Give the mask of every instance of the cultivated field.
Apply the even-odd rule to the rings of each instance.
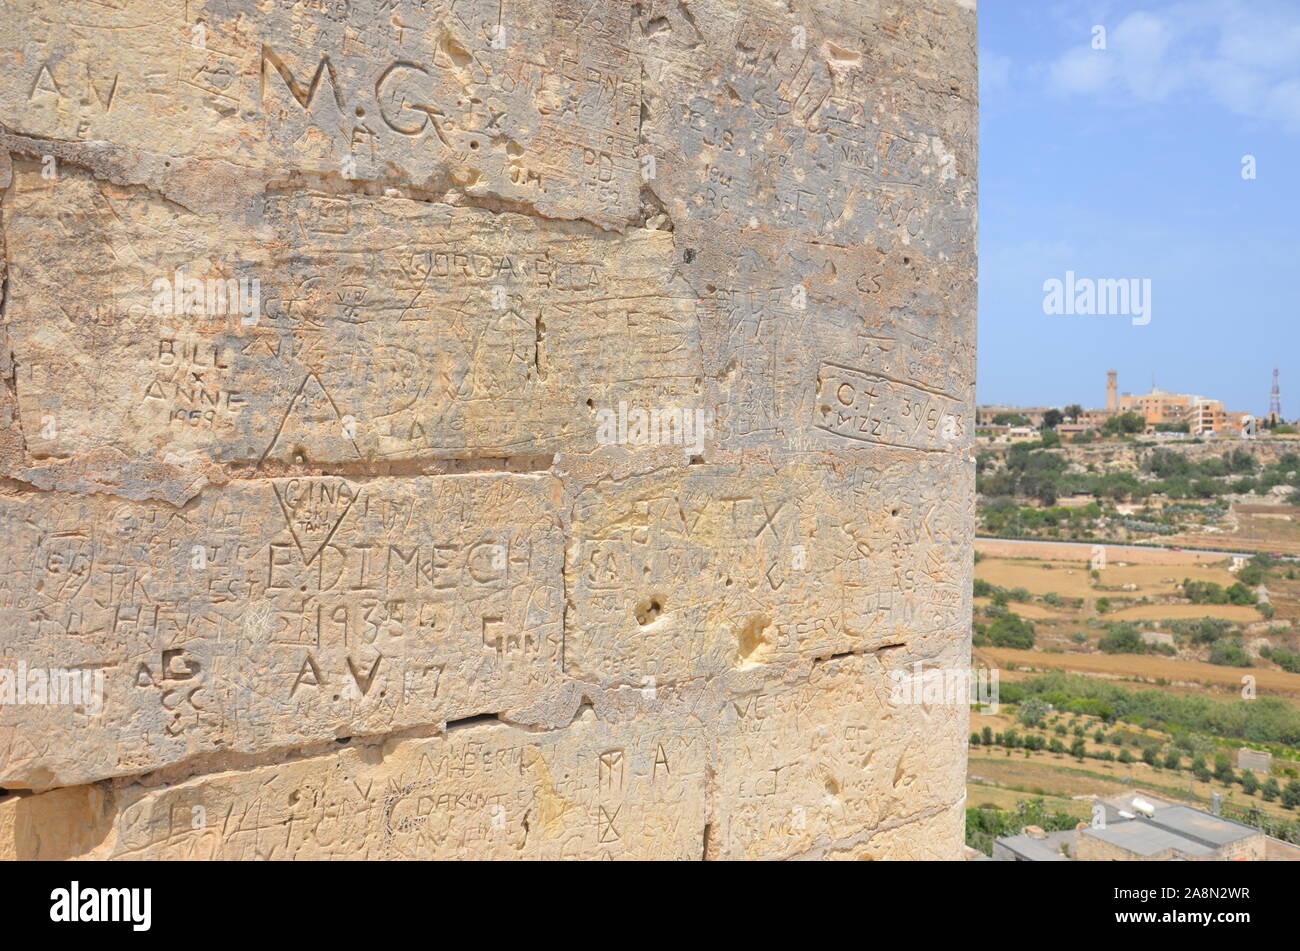
[[[1058,670],[1070,673],[1097,674],[1113,679],[1129,680],[1147,684],[1227,687],[1237,692],[1242,686],[1242,678],[1248,675],[1254,678],[1256,689],[1261,693],[1300,698],[1300,675],[1273,669],[1227,667],[1198,662],[1183,661],[1159,656],[1093,653],[1061,653],[989,647],[976,648],[976,656],[990,666],[1004,668],[1013,663],[1017,668],[1043,671]]]
[[[1293,555],[1300,555],[1300,508],[1288,505],[1237,503],[1232,506],[1229,521],[1236,525],[1232,530],[1210,534],[1202,533],[1187,533],[1167,538],[1167,544],[1204,547],[1209,546]]]
[[[1187,767],[1190,758],[1184,758],[1182,769],[1174,770],[1141,762],[1125,763],[1088,758],[1080,760],[1070,754],[991,747],[972,747],[968,764],[967,796],[970,806],[993,805],[1007,810],[1028,797],[1043,797],[1048,808],[1086,819],[1091,814],[1090,796],[1108,796],[1140,788],[1165,797],[1208,809],[1216,792],[1228,808],[1247,809],[1254,806],[1270,817],[1294,821],[1298,814],[1278,801],[1266,802],[1260,794],[1247,795],[1240,786],[1196,779]],[[1084,729],[1086,751],[1134,749],[1137,738],[1165,741],[1170,738],[1154,730],[1143,730],[1126,725],[1116,729],[1093,717],[1056,714],[1039,733],[1051,737],[1057,736],[1052,724],[1080,724]],[[1024,733],[1026,729],[1007,711],[994,715],[972,712],[971,731],[977,733],[987,726],[996,733],[1012,728]],[[1094,742],[1096,729],[1124,735],[1124,747]],[[1071,732],[1062,737],[1067,744],[1075,738]],[[1279,763],[1282,769],[1296,764]]]
[[[1034,624],[1034,649],[982,646],[973,650],[976,665],[998,668],[1005,684],[1054,670],[1117,681],[1132,689],[1158,688],[1174,694],[1208,696],[1220,701],[1240,699],[1246,677],[1258,696],[1280,697],[1300,709],[1300,673],[1289,673],[1259,654],[1261,646],[1300,651],[1294,619],[1300,619],[1300,580],[1286,577],[1296,566],[1282,561],[1271,567],[1264,583],[1275,616],[1270,620],[1258,606],[1190,603],[1182,586],[1185,580],[1216,584],[1226,590],[1237,582],[1231,555],[1181,551],[1139,551],[1113,546],[1107,547],[1107,567],[1094,574],[1089,563],[1093,546],[977,541],[976,578],[995,587],[993,595],[975,598],[977,623],[987,630],[1005,609]],[[1097,719],[1058,711],[1039,735],[1048,742],[1061,739],[1067,749],[1075,742],[1074,723],[1086,724],[1086,749],[1090,755],[1109,749],[1116,759],[1078,758],[1068,752],[972,746],[969,760],[968,803],[1010,809],[1026,798],[1043,797],[1048,810],[1087,819],[1091,806],[1088,796],[1106,796],[1139,786],[1159,795],[1208,808],[1216,791],[1230,809],[1256,806],[1272,817],[1294,821],[1298,812],[1247,794],[1239,784],[1197,780],[1190,771],[1190,754],[1178,770],[1143,763],[1139,741],[1170,750],[1175,737],[1125,724],[1106,725]],[[1210,662],[1211,648],[1176,633],[1172,622],[1197,622],[1205,617],[1233,624],[1229,637],[1247,655],[1249,668]],[[1130,622],[1143,631],[1172,635],[1175,644],[1139,653],[1104,653],[1097,646],[1117,622]],[[993,716],[973,711],[970,730],[1026,730],[1010,707]],[[1096,728],[1124,734],[1131,764],[1117,760],[1121,747],[1094,742]],[[1211,762],[1215,753],[1234,754],[1241,741],[1201,736]],[[1276,759],[1274,775],[1285,786],[1300,764]],[[1071,723],[1071,730],[1062,736],[1054,726]]]

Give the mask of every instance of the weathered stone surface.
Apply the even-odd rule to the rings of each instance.
[[[910,819],[932,806],[951,804],[963,798],[966,720],[959,706],[891,703],[890,665],[871,655],[838,658],[815,665],[806,681],[793,689],[753,691],[728,698],[716,728],[718,738],[713,811],[718,857],[741,859],[786,858],[842,845],[900,819]]]
[[[969,520],[973,501],[967,464],[951,456],[929,460],[881,454],[836,476],[828,457],[767,471],[728,465],[700,466],[599,483],[579,494],[575,502],[567,570],[573,607],[566,620],[566,660],[572,673],[596,681],[630,683],[714,676],[729,669],[870,650],[959,629],[970,611]]]
[[[451,730],[445,737],[390,742],[243,772],[218,773],[158,790],[135,786],[112,792],[94,843],[59,837],[33,857],[310,859],[333,858],[577,858],[582,857],[699,858],[704,805],[705,747],[699,733],[668,722],[652,728],[601,723],[590,712],[566,730],[532,733],[503,725]],[[13,813],[13,824],[55,825],[66,807],[57,799],[46,816],[43,800],[59,791],[3,804]]]
[[[107,187],[74,169],[51,190],[34,163],[19,163],[7,206],[12,281],[23,290],[10,307],[9,324],[28,446],[34,457],[76,457],[103,445],[146,462],[182,462],[191,456],[263,469],[270,463],[347,463],[445,456],[513,456],[595,448],[596,431],[588,405],[680,406],[698,400],[699,345],[689,287],[673,274],[673,236],[644,230],[623,236],[424,202],[293,190],[268,194],[244,220],[211,222],[138,188]],[[207,283],[223,277],[259,282],[255,312],[243,313],[233,293],[210,307]],[[189,280],[203,282],[203,302],[182,299]]]
[[[260,4],[252,0],[160,5],[152,0],[127,0],[109,5],[26,0],[12,5],[0,30],[7,61],[0,87],[0,105],[22,134],[68,142],[107,142],[131,151],[130,157],[111,151],[106,159],[134,181],[245,175],[267,182],[292,172],[312,172],[419,187],[456,187],[533,206],[541,214],[617,223],[630,219],[637,211],[637,163],[640,69],[628,50],[634,7],[620,0],[597,0],[595,4],[529,3],[510,5],[508,19],[499,0],[386,3]]]
[[[185,509],[95,497],[29,496],[0,500],[0,526],[10,542],[0,553],[1,666],[103,671],[105,692],[101,711],[73,705],[0,705],[0,782],[21,787],[64,785],[154,769],[204,752],[257,752],[361,733],[369,734],[520,706],[561,672],[563,577],[556,480],[544,475],[467,475],[425,479],[354,481],[336,477],[255,480],[211,490]],[[42,742],[52,732],[65,738],[54,747]]]
[[[0,24],[0,790],[0,858],[960,858],[965,697],[911,702],[893,690],[918,664],[958,671],[968,666],[972,563],[976,172],[975,15],[968,0],[582,0],[355,0],[349,3],[14,0]]]
[[[909,823],[927,827],[962,798],[962,712],[954,707],[891,704],[884,668],[874,655],[840,658],[815,667],[797,683],[764,682],[728,697],[703,685],[658,705],[656,717],[645,719],[601,720],[589,709],[563,730],[529,731],[499,723],[451,728],[443,737],[382,740],[246,771],[222,772],[159,787],[127,780],[0,801],[0,858],[712,858],[713,859],[820,857],[867,847],[889,857],[904,846]],[[950,827],[915,848],[950,858]],[[894,828],[904,843],[881,844]]]

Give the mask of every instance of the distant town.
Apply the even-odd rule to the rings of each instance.
[[[1119,393],[1117,371],[1107,373],[1105,409],[1089,409],[1077,404],[1060,407],[1035,406],[1029,407],[995,404],[978,406],[976,417],[977,440],[986,443],[1042,438],[1044,430],[1051,430],[1058,439],[1087,442],[1100,436],[1146,435],[1169,440],[1222,437],[1248,438],[1267,432],[1279,435],[1295,435],[1298,429],[1282,417],[1278,374],[1275,370],[1271,410],[1261,417],[1249,412],[1229,410],[1221,400],[1194,394],[1173,393],[1154,387],[1146,394]]]
[[[1283,415],[1277,372],[1267,414],[1234,411],[1216,398],[1157,389],[1138,395],[1120,393],[1117,372],[1107,373],[1105,408],[980,406],[977,429],[977,516],[972,647],[975,666],[1000,672],[998,703],[972,705],[969,747],[967,837],[971,858],[1008,861],[1300,860],[1300,433]]]

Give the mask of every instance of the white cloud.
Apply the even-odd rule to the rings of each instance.
[[[1083,32],[1077,45],[1060,53],[1047,67],[1049,88],[1061,95],[1116,95],[1144,102],[1162,102],[1177,98],[1210,100],[1237,114],[1280,123],[1291,131],[1300,132],[1300,3],[1262,0],[1176,0],[1129,13],[1108,27],[1106,50],[1091,49],[1091,31]]]
[[[1049,75],[1052,88],[1062,93],[1089,93],[1101,91],[1109,85],[1113,77],[1113,60],[1102,52],[1089,49],[1075,49],[1067,52],[1051,66]]]

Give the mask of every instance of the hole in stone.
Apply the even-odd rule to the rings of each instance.
[[[762,656],[771,645],[765,634],[766,629],[770,626],[767,618],[762,616],[755,616],[747,621],[740,629],[737,635],[738,666],[745,667],[762,662]]]
[[[634,615],[639,625],[644,626],[654,622],[663,612],[663,606],[658,596],[653,596],[640,602],[636,607]]]

